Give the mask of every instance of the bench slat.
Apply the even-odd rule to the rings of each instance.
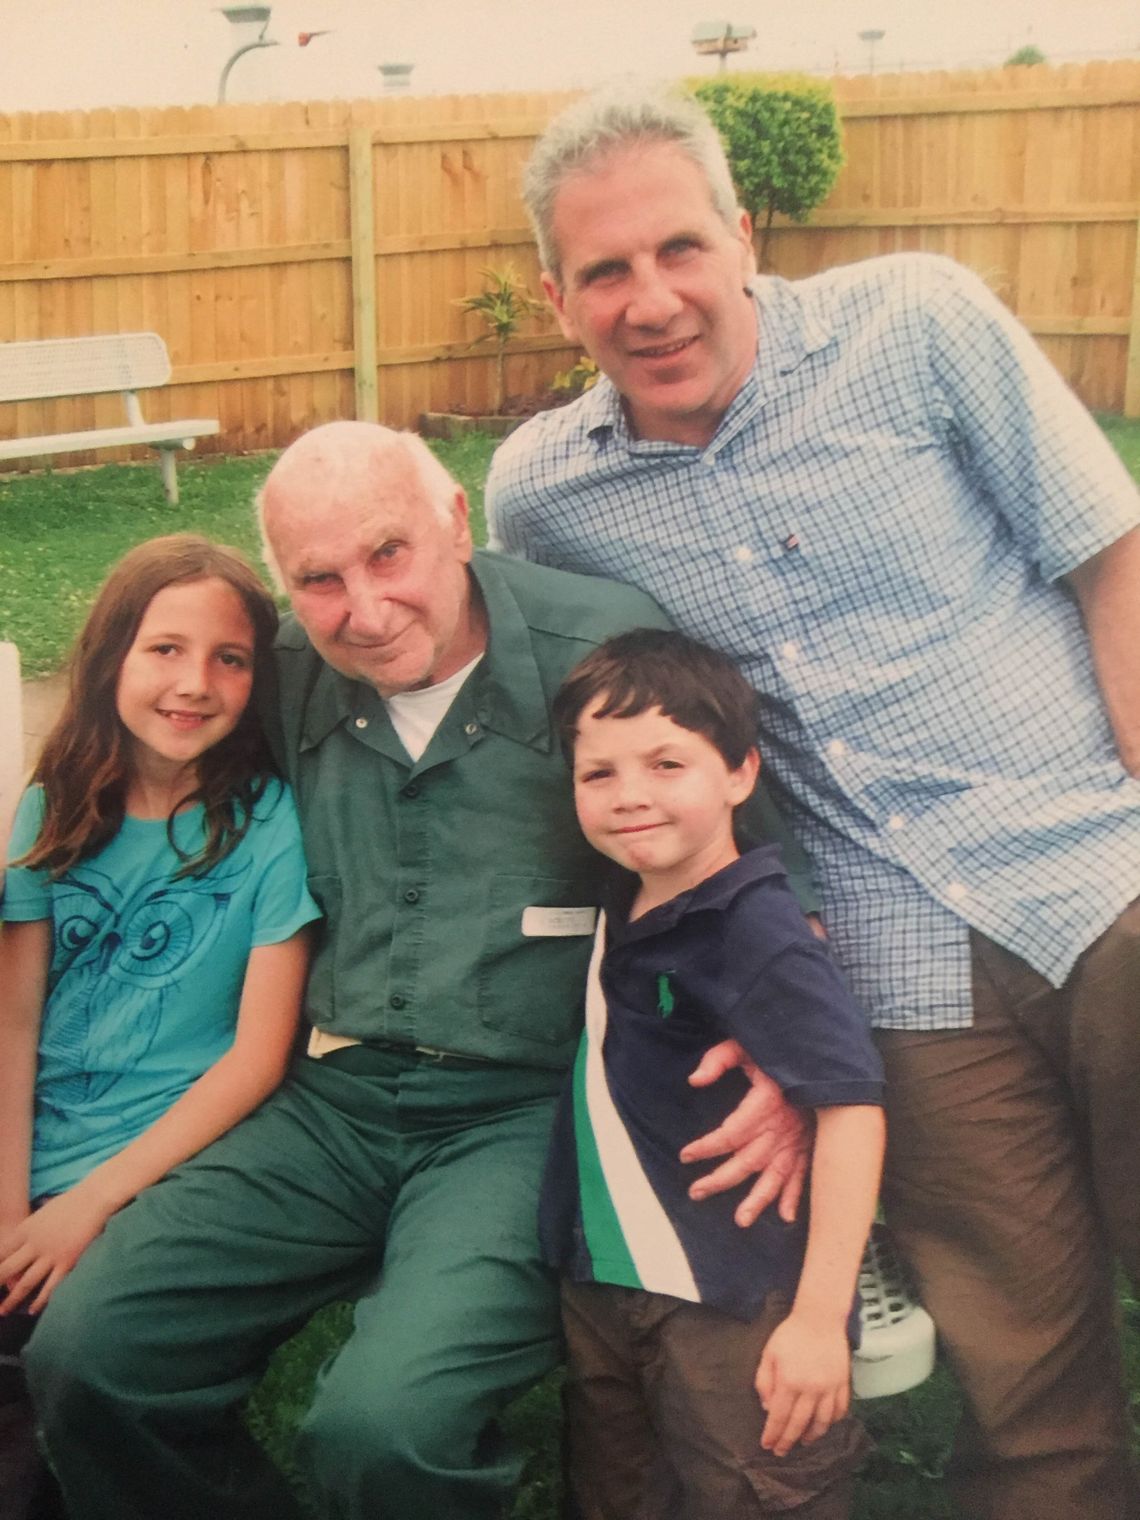
[[[0,343],[0,401],[8,402],[123,391],[159,386],[168,383],[171,371],[165,344],[160,336],[152,332],[95,335],[84,337]]]
[[[191,448],[196,438],[216,434],[221,430],[217,419],[187,420],[81,431],[68,434],[45,435],[0,441],[0,459],[12,459],[132,444],[182,443]]]

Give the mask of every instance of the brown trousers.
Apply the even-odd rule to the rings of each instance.
[[[765,1416],[753,1383],[765,1342],[790,1309],[786,1297],[771,1294],[761,1315],[747,1324],[715,1309],[662,1295],[604,1284],[564,1283],[562,1301],[570,1367],[566,1389],[567,1433],[572,1488],[579,1520],[759,1520],[763,1517],[793,1515],[796,1520],[848,1520],[854,1472],[871,1444],[853,1417],[838,1423],[815,1444],[797,1446],[782,1459],[760,1448]]]
[[[928,1033],[879,1032],[887,1075],[888,1151],[883,1187],[885,1214],[920,1283],[922,1297],[962,1386],[968,1408],[955,1445],[951,1479],[963,1515],[972,1520],[1138,1520],[1140,1491],[1129,1455],[1129,1421],[1122,1377],[1113,1278],[1114,1257],[1140,1287],[1140,906],[1137,901],[1083,956],[1063,988],[1057,991],[1021,961],[979,935],[973,938],[974,1025],[971,1029]]]

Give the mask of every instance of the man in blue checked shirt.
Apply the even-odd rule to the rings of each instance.
[[[1140,1284],[1140,781],[1140,497],[1109,445],[1023,330],[972,274],[942,258],[907,254],[871,260],[796,283],[755,275],[749,235],[715,131],[694,104],[628,88],[580,101],[548,128],[528,166],[525,188],[545,271],[543,282],[565,334],[585,346],[606,377],[573,405],[531,420],[499,449],[487,491],[493,529],[502,547],[535,561],[638,583],[688,632],[734,656],[763,696],[762,750],[823,881],[825,919],[836,955],[876,1026],[888,1073],[890,1140],[883,1200],[968,1399],[953,1468],[962,1513],[987,1520],[1134,1520],[1140,1513],[1114,1314],[1113,1258]]]

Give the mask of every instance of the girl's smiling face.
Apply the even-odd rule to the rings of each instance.
[[[165,585],[150,601],[119,670],[115,703],[120,721],[131,736],[131,768],[135,776],[167,784],[183,776],[193,781],[199,758],[233,731],[249,702],[253,679],[255,633],[239,592],[221,578],[213,577]]]

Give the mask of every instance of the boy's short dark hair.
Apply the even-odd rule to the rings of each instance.
[[[758,697],[729,657],[676,631],[645,628],[612,637],[589,654],[569,673],[555,697],[551,711],[567,759],[572,759],[580,715],[600,698],[598,717],[633,717],[656,707],[680,726],[703,736],[715,747],[731,771],[737,769],[757,743]]]

